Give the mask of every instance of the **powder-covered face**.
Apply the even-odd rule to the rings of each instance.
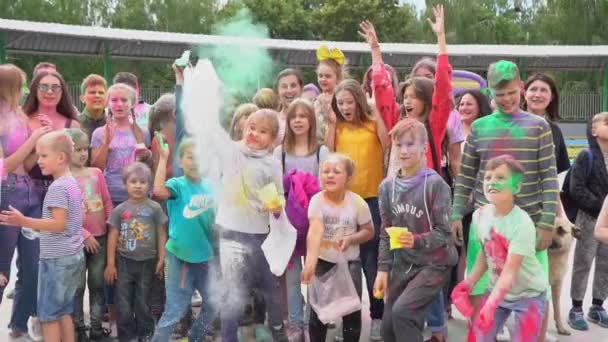
[[[87,139],[82,139],[79,141],[75,142],[74,147],[74,152],[71,159],[71,164],[77,167],[84,167],[88,159],[89,145]]]
[[[408,86],[404,91],[403,100],[403,104],[408,117],[417,118],[421,116],[424,111],[425,106],[423,100],[417,97],[414,86]]]
[[[279,99],[284,108],[285,107],[289,106],[293,100],[299,97],[302,92],[302,88],[298,80],[297,76],[293,75],[288,75],[281,78],[278,83],[278,93]]]
[[[37,97],[40,106],[47,107],[56,107],[59,103],[61,99],[62,95],[62,90],[60,80],[56,77],[52,75],[48,75],[41,78],[37,91]]]
[[[320,63],[317,69],[317,73],[318,83],[323,93],[332,93],[337,85],[337,76],[334,70],[329,66],[324,63]]]
[[[320,179],[321,185],[323,189],[329,192],[337,192],[346,190],[347,185],[349,178],[344,164],[340,162],[335,162],[327,161],[322,163],[320,173]]]
[[[268,123],[261,119],[256,118],[248,121],[245,130],[245,143],[247,147],[253,150],[268,150],[274,140],[272,133],[272,129]]]
[[[85,91],[81,98],[85,106],[88,110],[99,111],[104,109],[106,105],[107,99],[106,92],[106,88],[102,85],[94,85],[92,86],[88,86]]]
[[[476,100],[472,95],[467,93],[467,94],[463,95],[459,102],[458,109],[460,116],[462,121],[471,124],[479,115],[479,106]]]
[[[310,128],[309,116],[306,110],[302,106],[298,106],[295,111],[295,115],[289,120],[289,128],[291,129],[295,136],[307,135]]]
[[[492,204],[503,203],[512,200],[513,196],[519,191],[522,179],[521,175],[513,175],[507,165],[504,164],[492,170],[486,170],[484,177],[484,194],[487,200]]]
[[[530,84],[525,92],[525,98],[528,110],[537,113],[541,113],[545,112],[551,101],[553,96],[550,86],[546,83],[540,80],[536,80]]]
[[[411,131],[404,134],[397,140],[393,142],[395,148],[398,153],[398,157],[400,162],[400,167],[403,169],[411,169],[420,166],[425,153],[426,153],[426,146],[419,140],[421,139],[416,139],[415,135]]]
[[[342,116],[346,121],[350,122],[354,121],[357,116],[357,107],[355,99],[353,95],[350,91],[344,90],[339,92],[335,94],[338,108]]]
[[[504,86],[499,89],[493,90],[495,100],[497,107],[502,113],[511,115],[519,113],[521,111],[520,107],[521,95],[521,82],[518,80],[512,80]]]
[[[113,118],[118,119],[129,117],[131,114],[133,106],[130,99],[127,91],[122,89],[114,89],[109,95],[109,106],[113,116]]]

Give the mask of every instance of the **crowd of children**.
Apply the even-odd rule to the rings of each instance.
[[[490,64],[487,76],[494,112],[490,113],[490,98],[475,89],[453,95],[442,5],[436,7],[430,24],[438,43],[437,61],[420,60],[407,80],[399,84],[396,70],[384,63],[373,23],[361,22],[359,33],[370,46],[372,63],[361,84],[348,76],[342,51],[324,46],[318,50],[318,87],[305,83],[298,69],[285,69],[277,75],[274,89],[265,88],[236,108],[228,131],[214,124],[203,137],[186,131],[183,108],[184,67],[174,65],[176,93],[163,95],[151,106],[140,99],[138,78],[130,72],[119,72],[109,87],[104,78],[93,73],[83,80],[81,90],[82,112],[78,116],[64,80],[50,62],[37,67],[22,106],[25,73],[12,64],[0,65],[0,302],[11,275],[11,263],[16,249],[18,257],[10,336],[49,341],[102,341],[115,334],[119,341],[168,341],[172,336],[188,334],[189,341],[203,341],[219,334],[224,342],[247,341],[244,326],[259,325],[254,334],[258,340],[325,342],[329,326],[337,327],[337,340],[360,341],[363,314],[371,317],[370,341],[422,341],[425,324],[431,329],[430,342],[447,341],[447,320],[453,304],[468,320],[469,341],[495,341],[511,312],[516,320],[513,341],[545,341],[550,296],[548,250],[553,238],[556,217],[566,217],[568,206],[560,200],[557,174],[570,168],[561,131],[557,125],[559,97],[554,81],[545,74],[534,75],[523,85],[517,66],[508,60]],[[575,224],[582,230],[574,253],[569,324],[573,329],[588,330],[587,320],[608,329],[608,315],[602,306],[608,292],[608,113],[598,113],[588,124],[589,149],[579,153],[568,176],[568,191],[579,207]],[[369,314],[358,306],[329,318],[302,293],[302,284],[320,287],[321,278],[334,289],[348,285],[359,304],[365,289],[371,301]],[[283,268],[270,258],[266,243],[276,230],[294,234],[283,242],[294,244]],[[211,159],[222,175],[218,185],[206,176],[210,166],[198,159],[201,139],[207,147],[220,146]],[[590,270],[595,259],[592,301],[586,320],[582,306]],[[332,284],[331,278],[344,265],[353,284]],[[192,323],[192,297],[202,297],[197,318]],[[87,287],[89,323],[85,323],[84,297]],[[260,194],[270,192],[278,198],[272,202]]]

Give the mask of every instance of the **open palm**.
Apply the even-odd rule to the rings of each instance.
[[[433,13],[435,18],[435,22],[433,22],[430,18],[426,18],[430,25],[432,27],[431,28],[436,35],[444,34],[445,33],[444,28],[444,10],[443,5],[437,5],[433,7]]]

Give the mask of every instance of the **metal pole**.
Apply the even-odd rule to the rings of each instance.
[[[524,81],[527,79],[528,69],[527,71],[528,64],[527,66],[528,62],[527,60],[524,56],[524,58],[521,58],[520,61],[519,66],[521,79]]]
[[[0,64],[2,64],[6,63],[6,49],[5,45],[6,37],[6,33],[4,32],[0,32]]]
[[[110,85],[112,81],[111,63],[110,42],[110,41],[105,40],[103,43],[103,48],[104,52],[103,56],[104,68],[104,76],[106,80]]]
[[[608,64],[607,62],[604,66],[604,75],[602,91],[602,105],[603,111],[608,111]]]

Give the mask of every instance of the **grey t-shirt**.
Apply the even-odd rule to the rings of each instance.
[[[119,229],[119,239],[117,247],[119,254],[123,257],[134,260],[139,261],[151,259],[157,257],[157,230],[160,225],[164,225],[167,221],[167,217],[159,204],[147,198],[144,202],[136,203],[130,201],[126,201],[119,205],[113,210],[108,222],[112,229]]]
[[[306,156],[298,156],[287,153],[285,155],[285,162],[283,174],[288,174],[291,170],[296,169],[300,171],[306,172],[318,177],[319,173],[320,163],[324,161],[329,153],[329,149],[325,146],[321,145],[318,151],[318,159],[316,151]],[[276,159],[282,161],[283,146],[279,145],[275,149],[273,154]]]

